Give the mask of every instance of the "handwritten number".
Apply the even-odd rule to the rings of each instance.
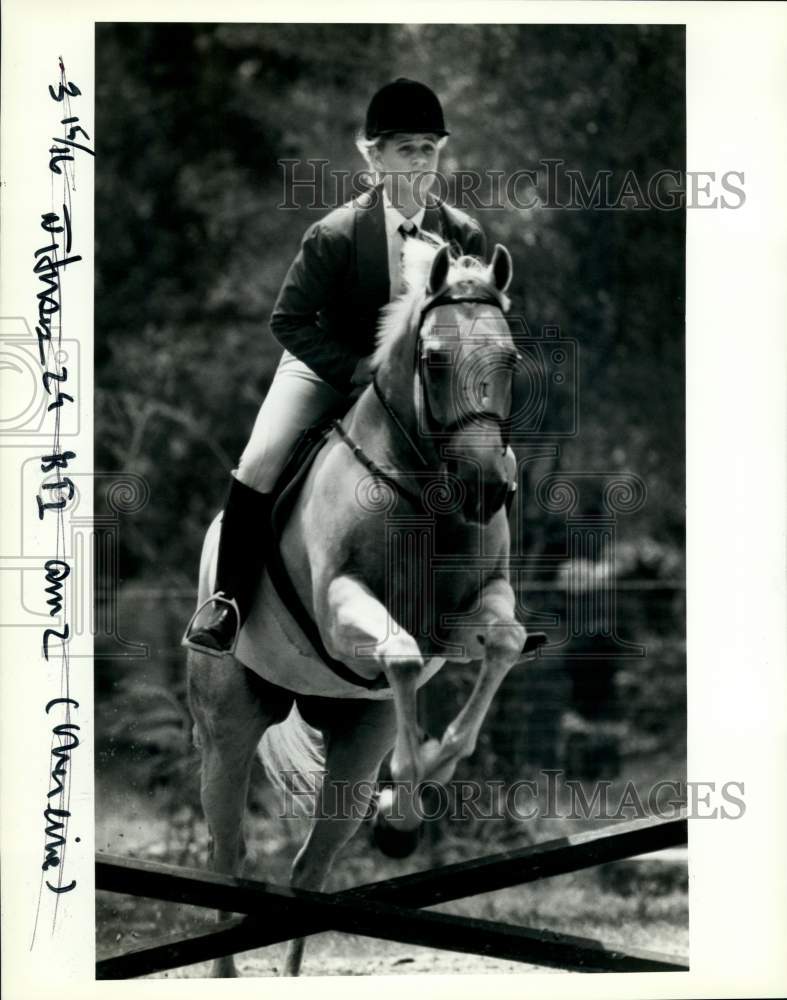
[[[84,137],[89,140],[90,136],[83,127],[79,125],[75,125],[69,129],[67,135],[69,140],[75,140],[77,133],[81,132]],[[61,123],[66,124],[79,121],[79,119],[75,117],[71,118],[63,119]]]
[[[60,312],[60,270],[82,259],[79,255],[70,256],[72,240],[71,220],[68,208],[64,203],[61,215],[50,211],[41,215],[41,227],[54,242],[35,251],[34,273],[44,285],[38,296],[38,325],[36,330],[41,368],[46,368],[46,356],[52,345],[51,316]],[[75,495],[75,485],[69,477],[61,477],[60,470],[67,468],[76,455],[73,451],[61,451],[57,445],[57,430],[52,453],[41,457],[41,470],[45,475],[56,470],[54,483],[42,483],[37,498],[39,520],[47,510],[61,511]],[[65,793],[66,776],[72,753],[80,744],[78,724],[66,722],[52,728],[60,743],[51,750],[54,765],[50,773],[51,785],[46,798],[62,797]],[[79,118],[71,115],[68,103],[66,116],[60,120],[64,130],[63,136],[53,138],[54,145],[49,148],[49,169],[58,176],[63,173],[59,164],[74,160],[77,149],[94,156],[94,152],[78,140],[90,140],[90,135],[79,123]],[[61,867],[61,852],[66,846],[66,826],[70,810],[49,807],[44,811],[45,827],[45,854],[42,871]],[[72,573],[69,564],[60,558],[45,561],[49,614],[55,617],[63,611],[63,581]],[[59,384],[67,381],[69,371],[62,365],[59,371],[43,371],[42,382],[48,396],[55,396],[47,410],[61,407],[65,401],[74,402],[73,396],[61,391]],[[62,82],[48,88],[51,98],[59,103],[81,95],[80,87],[67,80],[62,58],[58,61]],[[69,623],[64,623],[60,629],[50,628],[43,629],[42,649],[44,659],[49,662],[50,644],[54,638],[66,644],[70,635]],[[77,880],[73,879],[66,884],[54,884],[45,879],[47,890],[59,895],[76,889]],[[56,705],[80,706],[72,697],[55,697],[46,704],[46,714]],[[59,499],[43,502],[47,491],[66,491]],[[64,246],[64,259],[58,259],[58,241]]]
[[[48,89],[51,96],[56,102],[62,102],[66,96],[71,96],[73,97],[81,95],[81,91],[75,83],[70,82],[65,85],[62,83],[58,84],[58,92],[56,94],[51,84]]]

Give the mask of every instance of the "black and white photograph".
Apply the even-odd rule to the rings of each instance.
[[[112,854],[332,893],[386,880],[383,900],[396,904],[396,879],[424,872],[416,906],[457,899],[448,922],[414,925],[361,939],[327,931],[285,948],[280,918],[254,936],[238,923],[239,959],[217,954],[214,975],[515,971],[512,956],[551,967],[651,970],[687,967],[685,580],[684,536],[685,30],[673,25],[102,25],[97,25],[96,340],[96,514],[110,516],[116,495],[140,501],[117,515],[118,546],[97,591],[108,634],[96,648],[97,847]],[[156,925],[204,936],[204,915],[154,899],[98,894],[96,937],[110,973],[117,945],[138,947]],[[574,851],[534,882],[528,857],[545,842],[562,858],[574,834]],[[591,844],[621,859],[601,868],[584,846]],[[496,892],[471,877],[482,857]],[[360,906],[345,917],[353,928],[372,922]],[[538,941],[542,928],[583,942]],[[449,938],[461,954],[424,948]]]
[[[743,4],[706,4],[724,16],[716,27],[681,4],[491,4],[481,15],[403,11],[323,20],[248,5],[85,9],[39,30],[15,3],[9,36],[47,51],[22,71],[4,32],[4,225],[2,450],[6,511],[2,653],[37,670],[35,684],[5,677],[3,702],[21,736],[4,735],[2,766],[20,830],[5,829],[3,891],[23,900],[21,925],[3,947],[15,975],[9,997],[36,996],[38,974],[67,950],[57,988],[110,997],[119,980],[242,980],[329,977],[328,987],[536,990],[555,996],[704,996],[780,995],[784,860],[775,847],[786,813],[774,784],[784,766],[783,560],[783,339],[764,317],[783,318],[782,190],[773,188],[784,134],[762,137],[781,104],[774,39],[787,37],[785,6],[758,7],[736,43],[753,66],[751,40],[774,33],[747,87],[773,99],[749,120],[745,90],[721,89]],[[36,139],[14,165],[9,136],[25,150],[25,114]],[[20,746],[34,780],[7,768]],[[15,81],[40,79],[27,109]]]

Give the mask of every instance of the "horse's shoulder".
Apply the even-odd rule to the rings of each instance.
[[[319,562],[327,557],[332,561],[336,559],[338,550],[345,556],[352,558],[374,539],[376,545],[380,531],[379,519],[372,516],[359,516],[359,505],[366,515],[374,515],[376,491],[370,474],[341,439],[333,437],[328,439],[310,471],[302,496],[307,550],[314,550],[314,556]]]

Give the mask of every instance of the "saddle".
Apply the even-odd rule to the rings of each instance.
[[[345,664],[331,657],[324,645],[317,626],[297,594],[282,558],[280,546],[281,537],[310,469],[332,430],[335,416],[304,431],[298,441],[276,484],[269,528],[266,534],[266,562],[271,581],[280,598],[319,657],[332,672],[346,682],[371,690],[390,687],[384,673],[373,679],[363,678]]]

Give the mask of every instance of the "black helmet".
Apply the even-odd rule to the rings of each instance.
[[[399,78],[380,89],[371,99],[367,112],[365,124],[365,135],[367,139],[398,132],[432,133],[442,137],[449,134],[445,126],[441,104],[435,93],[424,84],[405,78]]]

